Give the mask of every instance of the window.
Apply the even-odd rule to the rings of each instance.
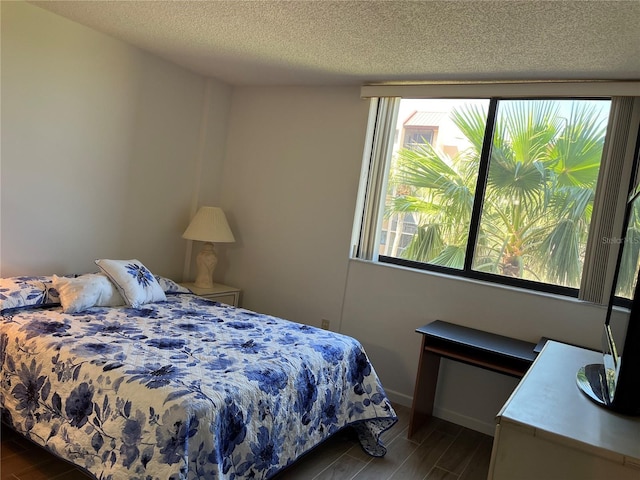
[[[633,98],[589,94],[584,96],[485,96],[457,98],[377,98],[372,102],[376,115],[364,171],[362,217],[356,226],[356,257],[369,260],[427,270],[605,302],[611,285],[616,232],[621,228],[626,194],[631,175],[634,146],[638,130],[639,102]]]

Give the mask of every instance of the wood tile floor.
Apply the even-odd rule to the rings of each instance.
[[[406,438],[409,415],[409,408],[395,405],[399,420],[395,426],[383,434],[382,438],[388,450],[384,458],[372,458],[363,452],[354,434],[349,430],[339,433],[275,477],[275,480],[435,480],[486,480],[488,471],[492,442],[491,437],[436,418],[416,433],[412,439]],[[3,426],[0,439],[0,480],[88,480],[87,475]]]

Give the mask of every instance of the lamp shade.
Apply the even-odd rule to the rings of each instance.
[[[233,234],[229,226],[224,213],[220,207],[208,207],[204,206],[199,209],[182,236],[185,239],[207,242],[222,243],[230,243],[235,242]]]

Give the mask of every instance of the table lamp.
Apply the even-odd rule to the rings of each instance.
[[[235,241],[233,234],[229,226],[224,213],[220,207],[208,207],[204,206],[199,209],[182,236],[185,239],[205,242],[198,254],[196,258],[197,274],[194,286],[201,288],[213,288],[213,272],[217,263],[217,259],[214,246],[214,243],[231,243]]]

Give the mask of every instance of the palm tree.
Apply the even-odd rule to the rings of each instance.
[[[575,287],[579,284],[605,130],[597,105],[583,102],[574,102],[567,118],[563,118],[559,101],[501,101],[494,131],[489,170],[473,264],[475,270]],[[411,150],[403,149],[397,151],[395,172],[391,179],[392,186],[403,185],[407,193],[396,197],[386,206],[388,214],[411,213],[416,221],[417,233],[402,254],[403,258],[462,269],[468,238],[468,232],[487,116],[482,107],[466,106],[452,112],[451,119],[471,146],[452,158],[427,143]]]

